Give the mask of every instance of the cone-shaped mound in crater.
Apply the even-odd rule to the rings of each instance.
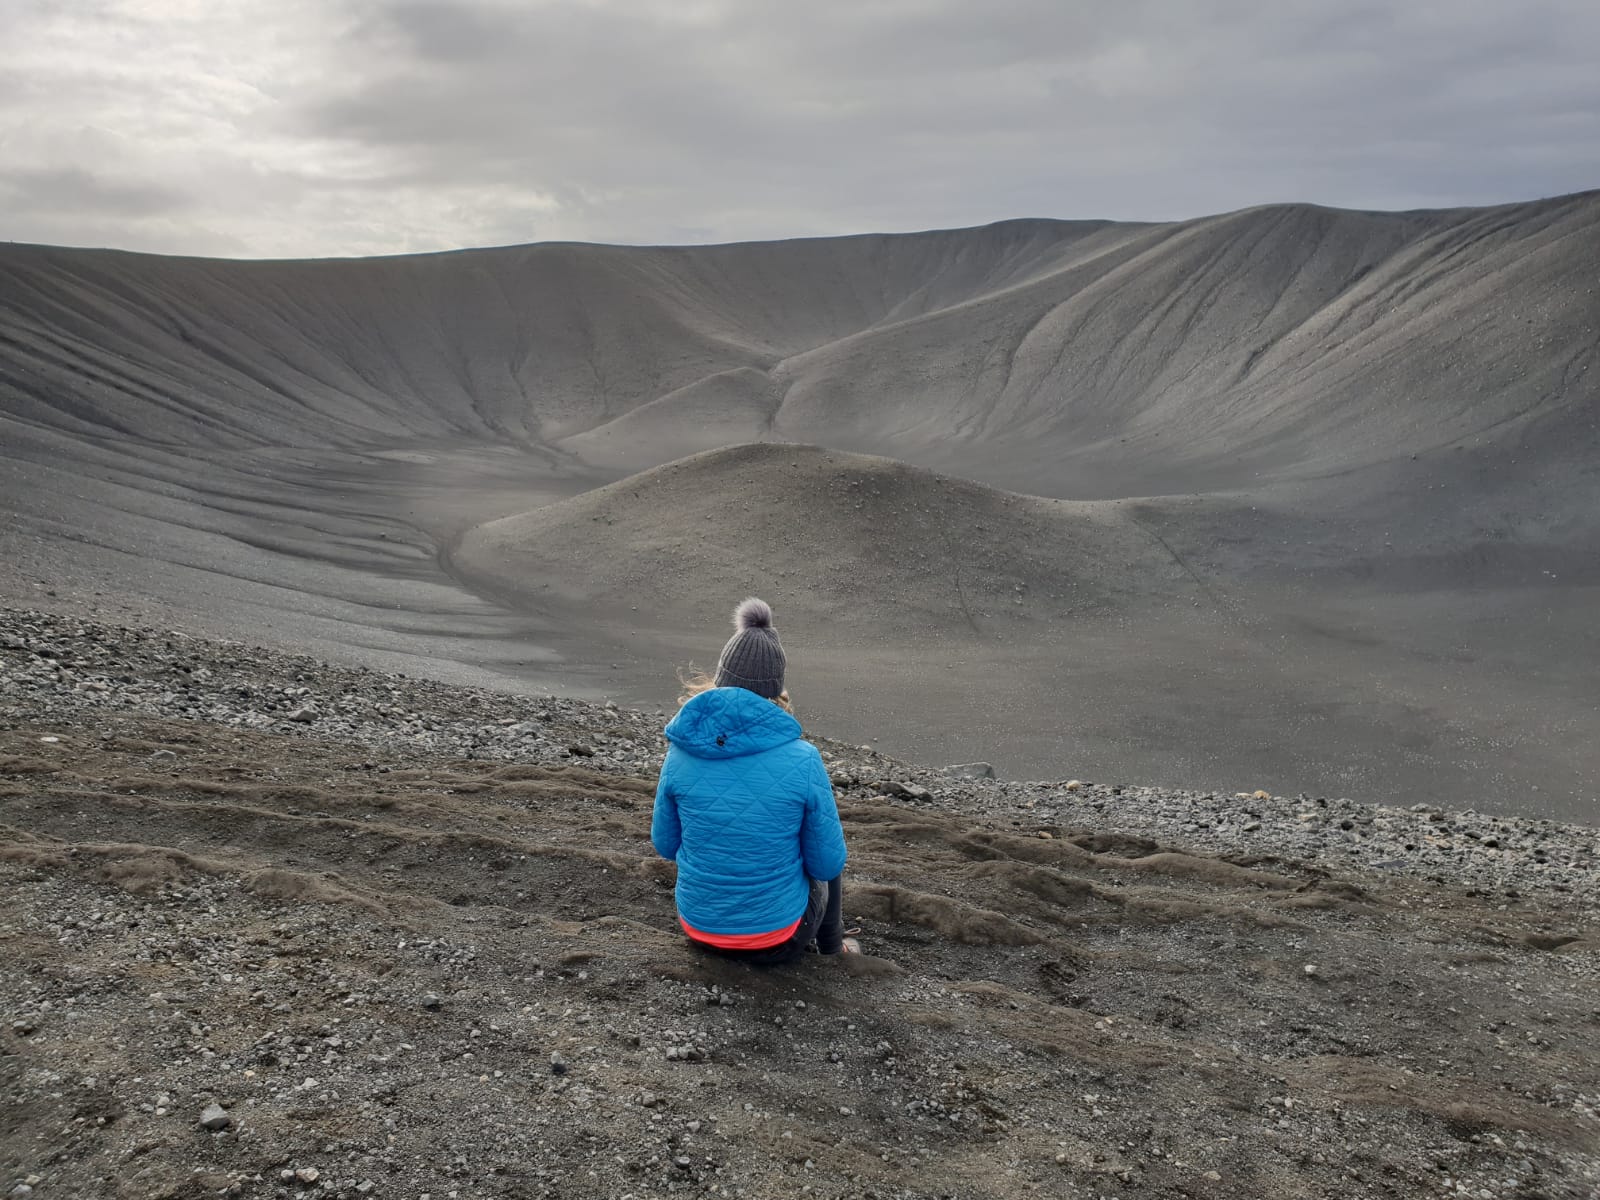
[[[704,623],[706,614],[749,592],[772,599],[782,627],[824,622],[835,635],[888,638],[931,632],[981,634],[992,622],[1047,621],[1110,611],[1143,599],[1186,595],[1194,586],[1164,548],[1117,503],[1059,501],[1010,493],[883,458],[800,445],[763,443],[699,453],[557,504],[486,523],[468,532],[451,553],[458,574],[503,598],[541,607],[580,607],[590,618],[668,627]]]

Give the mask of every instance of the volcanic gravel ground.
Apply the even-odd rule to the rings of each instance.
[[[851,849],[846,905],[867,954],[759,972],[692,951],[674,928],[670,866],[647,843],[661,716],[559,700],[510,698],[165,633],[8,610],[0,615],[0,1013],[0,1185],[8,1195],[47,1197],[462,1197],[661,1194],[872,1196],[1594,1197],[1600,1185],[1600,1002],[1593,829],[1329,800],[1195,795],[1072,781],[996,785],[825,742]]]

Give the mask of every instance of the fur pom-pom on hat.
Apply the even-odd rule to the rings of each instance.
[[[768,699],[775,699],[785,691],[786,656],[772,622],[772,610],[766,602],[751,596],[739,604],[734,613],[735,632],[721,652],[714,679],[716,687],[742,687]]]
[[[772,628],[772,610],[766,602],[758,598],[750,597],[739,604],[734,613],[734,629],[741,631],[754,628]]]

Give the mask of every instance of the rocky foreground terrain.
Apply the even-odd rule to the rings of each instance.
[[[1189,793],[1096,781],[994,782],[981,769],[918,769],[857,747],[824,742],[851,847],[846,906],[868,953],[760,972],[693,952],[674,930],[671,865],[653,855],[647,836],[663,714],[460,689],[162,632],[5,609],[0,629],[0,1194],[19,1197],[444,1198],[657,1195],[1220,1197],[1600,1196],[1600,832],[1427,806],[1408,796],[1345,798]]]

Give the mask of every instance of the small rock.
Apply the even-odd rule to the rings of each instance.
[[[698,1120],[692,1120],[686,1123],[686,1130],[692,1134],[697,1134],[702,1127],[702,1122]]]
[[[921,801],[931,800],[934,794],[927,789],[915,784],[903,783],[896,781],[882,781],[876,786],[879,793],[887,796],[904,798]]]
[[[590,746],[583,744],[571,744],[566,749],[566,753],[572,757],[591,757],[595,756],[595,750]]]
[[[231,1116],[220,1104],[213,1102],[202,1111],[198,1122],[201,1128],[211,1131],[218,1131],[228,1128],[232,1123]]]
[[[1314,964],[1306,964],[1303,969],[1304,973],[1307,977],[1316,977],[1319,973],[1319,968]]]
[[[1068,780],[1064,786],[1065,790],[1073,792],[1080,790],[1084,785],[1082,781],[1077,779]]]
[[[311,1167],[304,1167],[295,1170],[294,1175],[295,1179],[303,1183],[315,1183],[320,1177],[320,1172],[317,1168]]]
[[[177,755],[174,751],[167,749],[160,749],[155,751],[150,755],[150,759],[155,762],[169,762],[176,759]]]
[[[1264,790],[1259,789],[1252,793],[1250,798],[1256,800],[1270,800],[1272,797],[1270,793]]]
[[[963,778],[992,780],[996,778],[995,770],[992,764],[985,762],[974,762],[970,763],[954,764],[943,768],[947,773]]]
[[[441,997],[435,993],[429,992],[424,995],[420,1002],[422,1008],[431,1011],[436,1011],[440,1009],[443,1003]]]
[[[290,712],[285,719],[291,722],[312,724],[317,718],[317,711],[314,705],[309,704],[297,708]]]

